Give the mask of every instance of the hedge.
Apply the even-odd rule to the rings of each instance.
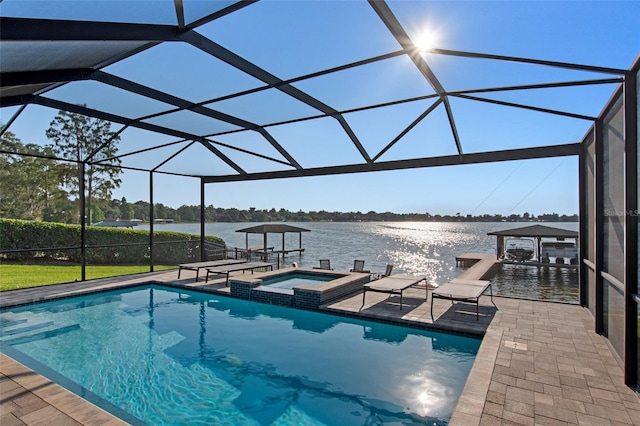
[[[0,219],[0,246],[2,260],[21,262],[56,260],[77,263],[81,262],[81,252],[79,248],[69,249],[69,247],[81,247],[81,226],[47,222],[41,222],[11,219]],[[90,264],[148,264],[150,258],[149,231],[93,226],[87,226],[86,231],[87,246],[86,261]],[[154,235],[154,263],[171,265],[189,261],[200,261],[200,236],[176,232],[156,231]],[[204,236],[207,242],[224,249],[226,246],[223,240],[214,236]],[[211,258],[221,256],[223,249]],[[92,246],[108,246],[94,248]]]

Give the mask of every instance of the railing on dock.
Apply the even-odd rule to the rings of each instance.
[[[285,260],[286,256],[292,253],[297,253],[302,255],[304,248],[299,249],[279,250],[277,251],[270,247],[265,251],[263,247],[251,247],[247,248],[235,247],[226,247],[217,245],[210,243],[205,243],[206,260],[233,259],[246,260],[249,262],[258,261],[271,263],[274,269],[279,269],[285,266]]]

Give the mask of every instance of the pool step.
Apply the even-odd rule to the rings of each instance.
[[[12,345],[22,344],[34,341],[42,340],[48,338],[53,337],[72,331],[76,330],[81,328],[78,323],[73,325],[65,326],[36,333],[18,336],[14,338],[10,338],[6,339],[4,337],[0,338],[2,342]]]
[[[2,333],[2,337],[31,332],[31,331],[38,330],[52,326],[55,323],[52,321],[47,321],[29,324],[27,321],[18,326],[4,327]]]
[[[0,327],[8,327],[13,326],[17,324],[26,323],[27,319],[21,317],[11,312],[5,312],[7,313],[0,314]]]
[[[20,344],[52,337],[75,330],[80,328],[79,324],[59,324],[49,318],[31,312],[29,317],[25,318],[11,313],[5,313],[0,316],[0,324],[3,326],[0,334],[0,341],[12,345]]]
[[[94,300],[88,299],[80,302],[76,301],[70,301],[66,303],[63,301],[49,307],[47,311],[54,313],[60,313],[72,311],[80,309],[112,303],[116,303],[120,302],[119,296],[105,296],[107,297],[99,298]]]

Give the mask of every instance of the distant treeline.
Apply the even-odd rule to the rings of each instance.
[[[550,222],[577,222],[579,218],[577,214],[571,215],[560,215],[556,213],[535,215],[529,213],[504,215],[499,214],[487,214],[475,216],[458,214],[454,215],[444,215],[425,213],[398,213],[388,212],[378,213],[372,210],[366,213],[358,212],[301,211],[293,212],[283,209],[261,209],[251,208],[247,210],[232,208],[218,208],[210,205],[205,208],[205,222],[266,222],[275,221],[304,222],[320,221],[333,222],[388,221],[480,222],[529,222],[533,221]],[[112,201],[107,217],[114,219],[140,219],[146,222],[149,221],[149,203],[141,201],[129,203],[124,199]],[[200,222],[200,207],[184,205],[176,209],[160,204],[154,204],[154,219],[172,219],[175,223],[186,222]]]
[[[57,152],[70,152],[83,158],[100,150],[107,158],[113,157],[104,150],[107,145],[115,143],[118,134],[110,132],[108,123],[60,111],[46,135],[52,139],[53,143],[44,147],[34,144],[24,144],[12,132],[4,132],[0,138],[0,218],[75,224],[80,223],[80,203],[77,197],[80,190],[77,168],[72,164],[51,159]],[[504,215],[499,214],[469,215],[443,215],[426,213],[356,212],[301,211],[293,212],[283,209],[258,210],[252,207],[248,210],[217,208],[212,205],[205,207],[205,222],[331,221],[335,222],[386,221],[506,222],[531,221],[559,222],[578,221],[578,215],[567,216],[554,213],[535,216],[529,213]],[[148,222],[151,216],[149,203],[142,201],[131,203],[124,198],[113,200],[112,191],[120,186],[120,168],[110,162],[108,166],[101,166],[95,161],[86,171],[85,189],[87,193],[84,214],[90,224],[115,219],[127,220],[136,219]],[[176,222],[200,222],[201,207],[184,205],[176,209],[155,202],[153,218],[158,219],[170,219]],[[57,128],[63,124],[82,131],[80,140],[67,140]]]

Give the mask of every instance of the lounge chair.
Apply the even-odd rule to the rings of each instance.
[[[332,270],[329,259],[320,259],[319,262],[320,262],[320,266],[318,267],[314,267],[314,269],[319,269]]]
[[[200,269],[204,269],[210,267],[214,267],[230,265],[235,264],[246,263],[246,260],[224,259],[220,260],[197,262],[191,263],[179,264],[178,279],[180,278],[181,272],[183,269],[196,271],[196,282],[199,278],[199,273]]]
[[[229,277],[231,272],[242,271],[242,272],[249,271],[253,274],[254,270],[262,268],[266,269],[273,270],[273,264],[266,262],[247,262],[245,263],[235,264],[216,267],[210,268],[206,268],[207,274],[206,273],[205,283],[208,283],[209,275],[211,274],[226,275],[225,287],[229,285]]]
[[[436,298],[449,299],[452,303],[456,301],[476,304],[476,319],[479,320],[479,299],[488,287],[491,289],[491,301],[494,306],[496,306],[492,297],[491,281],[466,279],[456,278],[440,286],[432,291],[431,308],[431,317],[433,322],[433,300]]]
[[[350,272],[371,273],[370,272],[369,270],[364,270],[364,265],[365,261],[363,260],[354,260],[354,265],[352,269],[350,269]]]
[[[384,273],[372,273],[372,279],[376,280],[390,276],[393,270],[394,266],[393,264],[388,264],[387,263],[386,268]]]
[[[425,285],[426,298],[428,298],[428,288],[426,280],[426,276],[417,276],[401,274],[397,274],[367,283],[363,287],[363,307],[365,302],[366,294],[369,291],[393,294],[400,294],[400,309],[402,311],[403,291],[424,281]]]

